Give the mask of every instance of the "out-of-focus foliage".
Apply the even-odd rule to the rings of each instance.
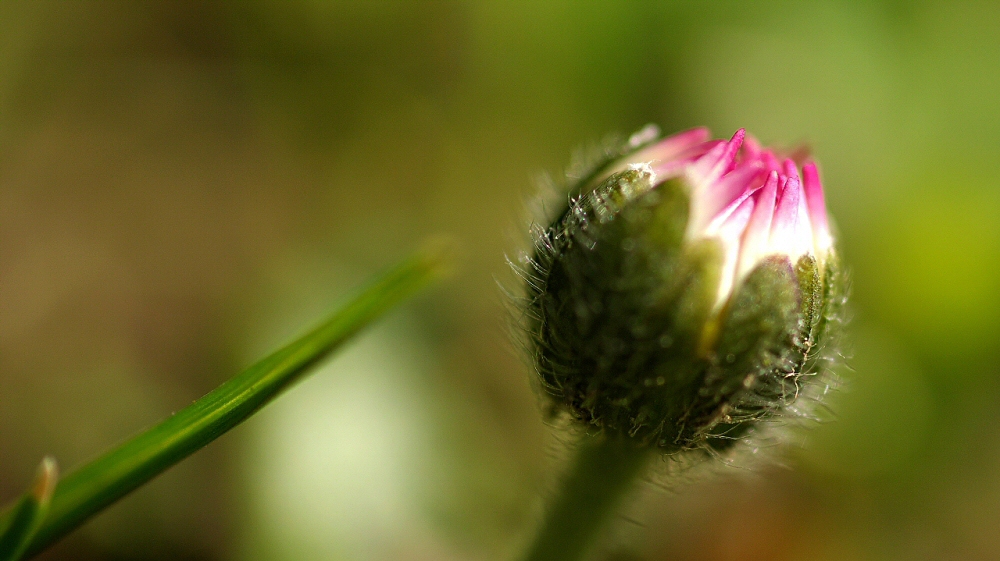
[[[656,121],[667,131],[706,123],[722,136],[744,125],[768,143],[808,143],[822,165],[828,197],[853,274],[853,344],[826,422],[795,434],[784,464],[685,485],[675,494],[650,490],[631,514],[643,527],[620,524],[606,549],[620,559],[992,559],[1000,556],[1000,333],[1000,219],[1000,5],[986,2],[558,2],[290,3],[243,3],[0,3],[0,497],[14,498],[46,452],[68,469],[196,398],[328,307],[344,289],[403,254],[423,235],[445,232],[462,240],[465,264],[452,282],[399,314],[254,420],[129,498],[45,555],[49,559],[497,559],[521,548],[538,510],[537,496],[558,463],[555,440],[542,422],[525,363],[507,338],[500,282],[512,286],[503,258],[524,243],[522,209],[537,171],[558,172],[579,144]]]

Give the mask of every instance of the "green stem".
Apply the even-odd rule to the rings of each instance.
[[[37,553],[83,523],[97,513],[239,424],[297,380],[312,366],[369,323],[427,284],[441,272],[443,258],[441,251],[420,254],[404,262],[377,279],[322,323],[301,337],[261,360],[189,406],[68,475],[58,483],[46,516],[26,549],[26,557]],[[11,526],[14,508],[9,506],[0,517],[0,536]]]
[[[575,561],[582,558],[589,550],[601,527],[647,464],[652,455],[648,449],[637,446],[627,438],[603,436],[586,437],[569,472],[548,512],[540,532],[526,555],[523,561]]]

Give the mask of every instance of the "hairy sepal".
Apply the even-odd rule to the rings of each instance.
[[[693,435],[682,423],[697,399],[709,361],[697,354],[697,343],[711,310],[722,258],[722,246],[714,239],[686,245],[683,240],[689,206],[687,190],[680,182],[670,181],[653,187],[650,172],[635,168],[614,175],[573,204],[562,220],[550,229],[543,253],[535,255],[541,275],[530,304],[535,322],[530,330],[538,354],[536,362],[543,388],[574,417],[596,428],[625,434],[668,449],[687,448]]]

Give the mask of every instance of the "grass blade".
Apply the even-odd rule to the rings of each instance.
[[[20,499],[11,512],[9,524],[0,537],[0,561],[16,561],[22,557],[45,518],[48,512],[52,495],[58,479],[58,469],[55,460],[47,456],[40,464],[34,481],[29,491]]]
[[[25,556],[36,554],[114,502],[201,448],[243,421],[301,377],[308,368],[326,356],[359,330],[440,275],[445,265],[445,252],[438,248],[419,253],[377,278],[341,308],[309,332],[269,355],[184,409],[66,476],[59,483],[51,499],[48,512],[24,549]],[[23,498],[0,514],[0,535],[5,535],[17,521]]]

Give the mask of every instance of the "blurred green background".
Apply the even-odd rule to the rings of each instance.
[[[183,406],[333,307],[345,291],[436,233],[459,238],[464,256],[457,276],[397,312],[257,417],[128,498],[46,553],[43,559],[122,560],[505,559],[523,547],[558,464],[558,437],[542,423],[527,366],[509,337],[501,284],[514,285],[503,258],[524,246],[524,208],[538,172],[559,173],[574,148],[612,132],[628,133],[651,121],[669,131],[706,124],[720,137],[744,126],[767,143],[810,145],[819,160],[854,284],[852,340],[842,374],[846,388],[829,399],[832,420],[794,433],[775,465],[733,470],[665,492],[651,486],[609,532],[597,558],[625,560],[991,560],[1000,558],[1000,4],[993,2],[297,2],[0,2],[0,500],[16,496],[45,452],[71,467]]]

